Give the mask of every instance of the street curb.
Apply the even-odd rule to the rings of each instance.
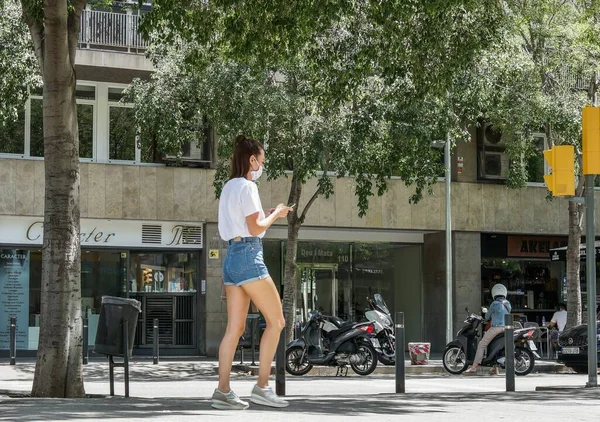
[[[583,387],[567,386],[537,386],[535,390],[536,392],[539,391],[564,391],[585,390],[600,390],[600,386],[593,387],[581,386]]]
[[[417,366],[409,365],[405,365],[405,371],[406,375],[450,375],[443,366],[431,365],[421,365]],[[535,367],[532,373],[545,374],[562,374],[571,373],[570,369],[560,364],[538,364]],[[316,366],[305,376],[335,376],[337,372],[337,367],[320,367]],[[259,370],[258,366],[242,365],[237,364],[233,367],[232,371],[238,371],[250,375],[257,376]],[[378,365],[372,375],[395,375],[395,366],[388,366]],[[349,368],[348,376],[357,375]],[[275,367],[271,367],[271,375],[275,375]],[[218,367],[215,367],[215,372],[218,373]]]
[[[0,389],[0,397],[17,398],[32,398],[31,391],[23,390],[18,390]],[[86,394],[86,398],[106,398],[110,395],[96,394]]]

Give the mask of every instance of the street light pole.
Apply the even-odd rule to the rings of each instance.
[[[451,152],[450,131],[446,133],[445,152],[445,212],[446,222],[445,226],[446,232],[446,304],[446,343],[453,341],[453,316],[452,273],[452,239],[451,186]]]

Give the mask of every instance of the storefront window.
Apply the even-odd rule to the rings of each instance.
[[[316,310],[328,315],[334,315],[346,320],[353,320],[352,294],[350,272],[350,245],[342,243],[308,242],[299,242],[298,246],[297,257],[298,268],[296,276],[296,309],[300,310],[301,321],[306,321],[312,311]]]
[[[131,253],[129,279],[131,292],[164,293],[196,292],[198,283],[198,266],[199,254],[195,253],[165,253],[138,252]]]

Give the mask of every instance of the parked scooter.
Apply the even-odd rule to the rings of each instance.
[[[385,302],[380,294],[375,294],[372,299],[367,296],[367,301],[371,309],[365,312],[365,317],[374,324],[375,333],[375,337],[378,341],[380,348],[378,355],[379,361],[385,365],[395,365],[395,340],[392,316]]]
[[[458,333],[456,339],[446,345],[443,357],[443,366],[451,374],[458,375],[465,371],[469,365],[473,363],[480,336],[480,325],[483,329],[483,316],[471,313],[466,308],[467,314],[465,324]],[[514,331],[515,354],[515,375],[525,376],[533,371],[535,362],[537,348],[532,340],[536,329],[520,329]],[[489,367],[498,366],[505,368],[505,336],[503,332],[494,338],[488,346],[486,355],[480,365]]]
[[[339,367],[336,375],[342,374],[347,375],[349,365],[356,374],[365,376],[371,374],[377,366],[377,353],[370,338],[374,332],[374,325],[370,322],[357,323],[345,322],[338,318],[324,315],[315,310],[302,330],[300,337],[288,344],[286,354],[286,370],[289,374],[299,376],[307,374],[314,365],[335,366]]]

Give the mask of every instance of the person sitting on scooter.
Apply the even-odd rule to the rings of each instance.
[[[476,373],[479,366],[483,359],[484,352],[491,341],[499,334],[505,330],[504,316],[510,313],[512,308],[509,302],[506,298],[507,290],[505,286],[501,284],[497,284],[493,286],[491,293],[494,300],[491,304],[485,316],[484,323],[491,320],[491,326],[485,333],[478,346],[472,367],[464,373]],[[498,371],[495,367],[489,372]]]

